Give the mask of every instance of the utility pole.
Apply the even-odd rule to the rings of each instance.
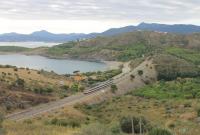
[[[139,122],[140,130],[140,135],[142,135],[142,128],[141,117],[140,118]]]
[[[133,117],[131,118],[132,124],[132,135],[135,135],[134,126]]]

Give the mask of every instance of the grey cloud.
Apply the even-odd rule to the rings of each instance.
[[[200,7],[199,9],[200,1],[198,0],[169,0],[165,1],[161,0],[72,0],[14,0],[1,0],[0,5],[0,18],[17,19],[34,19],[38,20],[43,19],[52,20],[61,19],[68,20],[72,19],[87,20],[85,19],[94,20],[123,20],[121,19],[128,20],[153,21],[179,21],[184,20],[188,18],[190,20],[194,18],[200,18],[200,13],[199,15]]]

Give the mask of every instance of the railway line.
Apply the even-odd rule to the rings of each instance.
[[[6,119],[15,121],[19,121],[32,118],[42,114],[45,113],[49,112],[54,111],[68,105],[73,105],[77,103],[79,103],[89,98],[97,95],[101,92],[103,92],[113,84],[117,84],[126,78],[128,78],[131,76],[129,75],[135,73],[139,70],[137,69],[143,69],[145,66],[147,62],[144,62],[141,64],[136,68],[132,71],[130,69],[127,64],[124,66],[123,71],[122,73],[107,81],[103,82],[96,86],[92,88],[86,90],[82,93],[79,93],[63,99],[45,104],[30,108],[26,110],[8,115],[7,114]]]
[[[49,112],[63,107],[67,105],[72,105],[79,102],[80,100],[96,94],[96,92],[100,91],[101,90],[109,87],[113,84],[113,80],[111,78],[110,80],[103,82],[100,84],[94,87],[84,91],[83,93],[77,94],[60,100],[52,102],[45,104],[30,108],[26,110],[19,112],[11,114],[6,116],[6,119],[11,120],[18,121],[34,117],[37,115],[47,112]]]

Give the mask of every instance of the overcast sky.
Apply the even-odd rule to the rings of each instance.
[[[51,32],[60,33],[81,33],[100,32],[112,27],[119,27],[129,25],[136,25],[141,22],[152,22],[159,23],[176,24],[180,23],[200,25],[200,0],[0,0],[0,33],[11,32],[26,33],[30,33],[34,31],[41,30],[45,29]]]

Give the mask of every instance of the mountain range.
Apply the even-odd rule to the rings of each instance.
[[[99,36],[113,36],[119,34],[136,31],[150,31],[165,32],[170,33],[185,34],[189,34],[193,33],[200,32],[200,26],[192,25],[178,24],[174,25],[170,25],[153,23],[140,23],[139,25],[135,26],[129,26],[118,28],[112,28],[108,30],[101,33],[93,33],[87,34],[81,33],[61,34],[57,34],[51,33],[47,31],[43,30],[41,31],[37,31],[30,34],[9,33],[1,34],[0,35],[0,42],[29,42],[27,41],[34,42],[65,42],[83,39],[93,38]]]

